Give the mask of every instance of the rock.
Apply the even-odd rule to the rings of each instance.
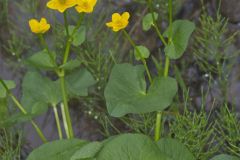
[[[221,9],[221,11],[222,15],[230,19],[228,20],[233,23],[237,23],[240,22],[240,0],[222,0]]]

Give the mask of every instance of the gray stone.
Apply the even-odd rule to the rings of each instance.
[[[230,19],[229,20],[229,21],[235,23],[236,23],[240,22],[240,0],[222,0],[221,9],[221,11],[222,15]]]

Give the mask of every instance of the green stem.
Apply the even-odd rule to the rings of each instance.
[[[60,121],[57,108],[56,105],[53,105],[53,109],[55,117],[57,127],[59,136],[60,141],[63,137],[62,134],[62,132],[60,122]]]
[[[44,143],[47,143],[47,140],[43,133],[36,123],[32,120],[31,119],[31,123],[32,125],[35,129],[41,139]]]
[[[24,108],[16,98],[10,91],[4,81],[0,78],[0,82],[3,86],[10,97],[21,112],[26,115],[27,113],[27,112]],[[43,142],[46,143],[47,141],[47,140],[43,133],[36,123],[32,120],[31,121],[31,122],[36,131]]]
[[[154,136],[155,141],[158,141],[160,139],[161,133],[161,122],[162,112],[157,112],[156,120],[156,124],[154,125],[156,125],[155,132],[155,138]]]
[[[68,126],[65,114],[64,106],[65,105],[61,103],[60,106],[61,106],[61,110],[62,114],[64,127],[67,138],[70,138]]]
[[[39,34],[39,38],[42,45],[47,51],[48,54],[53,64],[56,65],[55,59],[53,55],[50,51],[48,46],[43,36],[43,34]]]
[[[66,33],[67,33],[67,37],[71,36],[69,34],[68,24],[67,15],[67,11],[65,11],[64,14],[64,22]]]
[[[151,84],[153,81],[149,70],[145,59],[141,56],[141,52],[140,51],[136,46],[136,45],[129,35],[124,29],[123,32],[125,36],[137,52],[138,56],[140,57],[143,64],[145,68],[148,78]]]
[[[166,56],[165,63],[164,73],[164,77],[168,77],[169,69],[170,64],[170,60],[168,56]]]
[[[159,29],[156,22],[156,18],[155,20],[152,4],[152,0],[148,0],[148,4],[152,15],[153,21],[153,25],[158,35],[162,42],[163,42],[164,46],[166,46],[171,42],[172,38],[171,39],[172,35],[172,0],[169,0],[169,18],[170,34],[170,38],[168,39],[168,43],[166,42]],[[161,135],[162,112],[157,112],[155,128],[155,141],[158,141],[160,139]],[[168,56],[166,56],[165,60],[164,77],[168,77],[169,72],[170,60]]]
[[[67,63],[70,52],[70,51],[72,40],[73,39],[69,38],[66,45],[64,56],[63,60],[63,64]]]
[[[68,101],[66,89],[65,83],[64,72],[62,77],[61,75],[60,77],[61,89],[62,93],[64,108],[64,113],[66,120],[65,118],[66,122],[65,123],[67,124],[69,136],[68,138],[73,138],[74,136],[73,131],[72,124],[69,111]]]
[[[160,31],[160,29],[158,27],[156,19],[154,15],[153,7],[152,2],[152,0],[147,0],[148,6],[150,10],[152,16],[153,22],[153,26],[156,31],[158,36],[164,45],[165,46],[167,46],[167,43],[164,38]]]

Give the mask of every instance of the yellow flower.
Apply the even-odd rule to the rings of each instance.
[[[46,19],[45,18],[41,18],[40,23],[38,20],[34,19],[29,20],[29,25],[32,32],[38,34],[42,34],[46,32],[50,29],[50,24],[48,24]]]
[[[129,22],[130,14],[128,12],[124,12],[121,16],[119,13],[114,13],[112,16],[112,21],[105,24],[109,27],[112,28],[114,32],[117,32],[122,29],[126,28]]]
[[[51,9],[57,10],[62,13],[67,9],[72,7],[76,5],[76,0],[51,0],[47,3],[47,7]]]
[[[93,10],[96,4],[97,0],[77,0],[77,6],[74,8],[78,11],[77,12],[81,13],[82,12],[89,13],[93,12]]]

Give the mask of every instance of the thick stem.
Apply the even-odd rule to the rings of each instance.
[[[153,82],[150,72],[146,63],[146,60],[141,56],[141,52],[140,51],[136,46],[136,45],[129,35],[124,29],[123,32],[125,36],[137,52],[138,56],[140,57],[143,64],[145,68],[148,78],[151,84]]]
[[[16,98],[10,91],[4,81],[0,78],[0,82],[3,86],[10,97],[21,112],[26,115],[27,113],[27,112],[24,108]],[[43,133],[36,123],[32,120],[31,121],[31,122],[37,133],[43,142],[46,143],[47,141],[47,140]]]
[[[53,109],[55,118],[58,131],[60,141],[63,137],[62,134],[62,132],[60,122],[60,121],[57,108],[56,105],[53,105]]]
[[[155,128],[155,141],[158,141],[160,139],[161,135],[161,130],[162,116],[162,112],[157,112]],[[166,46],[168,45],[166,41],[164,39],[158,27],[157,26],[153,11],[152,5],[152,1],[150,0],[148,0],[148,4],[150,8],[152,15],[152,16],[154,23],[153,25],[159,37],[162,41],[165,47]],[[170,36],[168,40],[168,42],[169,44],[172,40],[172,0],[169,0],[169,20],[170,32]],[[164,77],[168,77],[170,62],[170,60],[168,56],[166,55],[165,61],[164,76]]]
[[[61,110],[62,114],[64,127],[66,135],[68,139],[70,138],[68,126],[65,114],[64,106],[65,105],[61,103],[60,106],[61,106]]]
[[[72,124],[69,111],[68,101],[66,89],[65,82],[65,78],[63,77],[65,76],[60,76],[61,89],[62,93],[64,108],[65,121],[66,121],[65,123],[67,124],[69,136],[68,138],[73,138],[74,136],[73,131]],[[64,73],[62,74],[64,75]]]
[[[157,114],[156,121],[155,136],[154,138],[156,142],[157,141],[160,139],[161,133],[160,134],[161,130],[161,122],[162,112],[158,112]]]

